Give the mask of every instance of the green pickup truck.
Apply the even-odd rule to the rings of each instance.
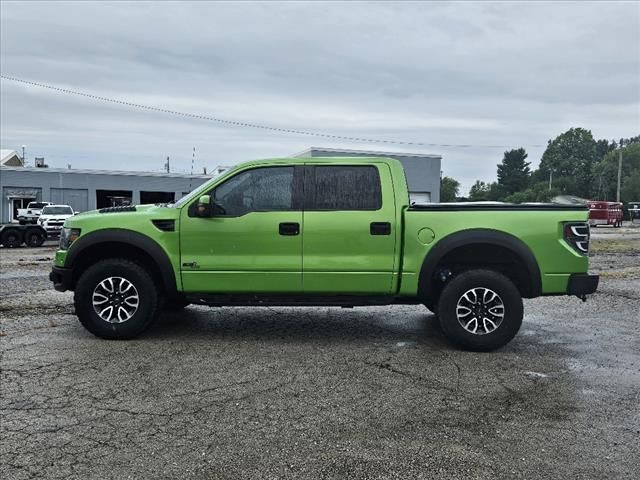
[[[519,331],[523,316],[522,299],[548,295],[575,295],[583,299],[597,289],[598,277],[587,274],[589,233],[586,207],[539,204],[410,204],[405,175],[399,160],[384,158],[285,158],[244,163],[205,184],[173,204],[105,208],[75,216],[65,222],[50,278],[58,291],[73,290],[76,312],[81,323],[93,334],[107,339],[127,339],[137,336],[149,326],[163,309],[180,309],[191,303],[213,306],[353,306],[404,304],[424,305],[437,315],[446,337],[463,348],[488,351],[508,343]]]

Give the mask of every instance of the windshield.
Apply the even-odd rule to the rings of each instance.
[[[65,206],[57,206],[53,207],[44,207],[42,211],[43,216],[44,215],[73,215],[73,211],[71,207]]]
[[[40,209],[44,207],[45,205],[44,203],[40,202],[32,202],[30,203],[29,203],[27,208],[36,209]]]

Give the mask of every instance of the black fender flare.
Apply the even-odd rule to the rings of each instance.
[[[66,257],[64,267],[72,269],[74,265],[87,249],[102,243],[116,243],[129,244],[142,250],[150,256],[155,263],[160,273],[162,282],[166,292],[172,294],[177,293],[177,287],[173,267],[167,254],[157,242],[151,238],[143,234],[130,230],[113,228],[111,229],[98,230],[79,237],[70,247]]]
[[[525,298],[532,298],[542,295],[542,282],[540,270],[536,259],[529,247],[520,239],[508,233],[496,230],[486,229],[470,229],[451,234],[438,241],[434,247],[430,249],[424,260],[420,273],[418,289],[419,295],[428,302],[434,302],[428,285],[434,275],[437,265],[445,255],[455,249],[466,245],[477,244],[485,244],[498,246],[508,249],[524,263],[530,283],[527,290],[522,293]]]

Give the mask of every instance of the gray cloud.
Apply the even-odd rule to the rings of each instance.
[[[1,3],[0,66],[2,73],[143,103],[257,123],[357,136],[435,143],[517,146],[539,144],[573,126],[589,127],[597,137],[612,138],[637,134],[640,126],[640,15],[638,2],[496,3],[243,3],[6,2]],[[49,92],[1,81],[1,148],[15,148],[27,143],[30,155],[45,155],[50,164],[135,169],[159,169],[168,154],[178,169],[189,170],[192,145],[198,148],[197,166],[234,163],[251,158],[285,155],[313,145],[378,148],[351,142],[338,142],[238,128],[138,111]],[[445,174],[460,178],[467,189],[475,178],[492,179],[503,149],[410,148],[398,146],[397,150],[419,150],[443,154]],[[544,148],[527,148],[535,165]]]

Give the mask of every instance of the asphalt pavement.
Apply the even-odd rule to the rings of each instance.
[[[0,477],[4,479],[53,478],[108,479],[186,478],[190,479],[353,478],[532,479],[536,478],[635,479],[640,477],[640,228],[614,241],[594,236],[593,270],[602,274],[600,290],[585,303],[570,297],[549,297],[525,301],[525,319],[520,334],[507,346],[492,353],[471,353],[452,348],[442,336],[435,317],[422,307],[406,306],[360,308],[221,308],[189,307],[182,313],[165,315],[142,337],[132,341],[98,340],[82,328],[73,314],[72,294],[54,292],[47,278],[54,247],[0,249],[0,419]]]

